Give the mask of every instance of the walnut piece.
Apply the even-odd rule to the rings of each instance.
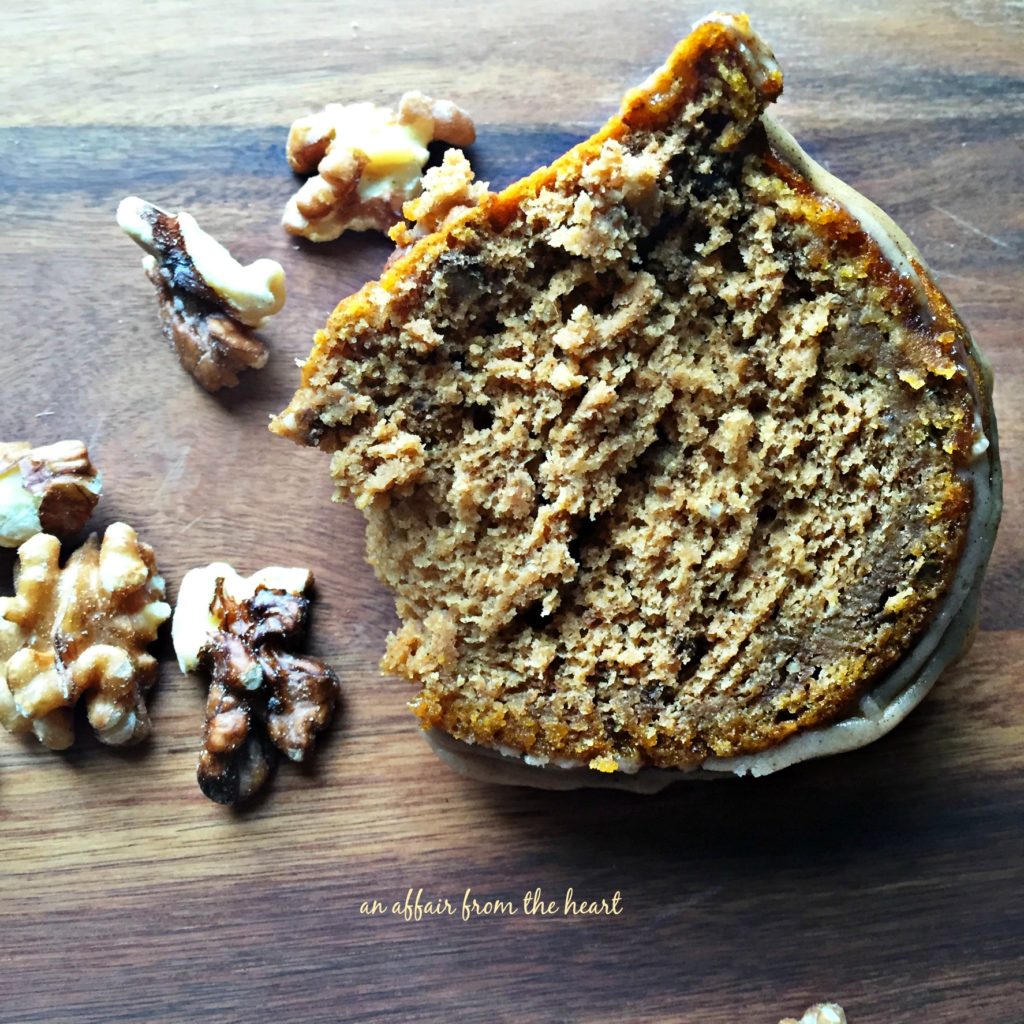
[[[474,173],[462,150],[455,149],[446,151],[441,164],[426,171],[422,181],[422,194],[403,204],[403,216],[414,224],[412,228],[403,222],[393,225],[388,234],[399,248],[398,254],[421,237],[436,231],[465,211],[478,205],[488,192],[488,182],[474,182]]]
[[[247,368],[260,369],[269,360],[266,346],[244,325],[224,314],[215,312],[191,295],[173,293],[154,258],[146,256],[143,261],[144,271],[156,288],[161,321],[165,335],[175,348],[182,366],[209,392],[238,385],[238,372]]]
[[[239,370],[264,367],[269,356],[266,347],[251,331],[283,307],[286,296],[284,271],[275,260],[261,259],[243,267],[185,211],[172,215],[136,197],[128,197],[118,206],[117,219],[121,228],[147,252],[142,262],[146,274],[156,288],[164,334],[173,345],[184,368],[208,391],[237,386]]]
[[[407,92],[400,100],[398,111],[370,103],[329,104],[321,111],[293,122],[287,142],[287,157],[294,172],[311,176],[287,204],[282,223],[288,232],[319,242],[337,239],[345,230],[386,230],[401,219],[403,204],[417,194],[424,165],[429,157],[428,144],[434,140],[465,147],[475,142],[475,128],[468,114],[452,102],[431,99],[418,92]]]
[[[847,1019],[844,1010],[836,1003],[822,1003],[809,1007],[799,1021],[792,1018],[787,1018],[781,1021],[780,1024],[847,1024]]]
[[[172,627],[173,643],[183,672],[202,668],[211,675],[203,742],[196,778],[204,795],[219,803],[234,804],[252,797],[274,772],[279,751],[294,761],[303,761],[313,749],[317,735],[329,726],[338,702],[338,681],[332,670],[319,659],[297,655],[288,650],[304,636],[313,579],[309,570],[270,567],[243,579],[225,562],[191,570],[182,581]]]
[[[44,532],[63,537],[70,536],[83,528],[99,499],[102,487],[101,477],[92,464],[85,445],[81,441],[69,440],[45,446],[34,447],[26,442],[0,443],[0,546],[17,547],[36,534]]]
[[[0,722],[11,733],[31,732],[50,749],[65,749],[74,741],[73,708],[81,698],[85,703],[89,721],[102,742],[114,745],[136,743],[149,735],[150,723],[144,698],[157,676],[157,661],[146,651],[162,623],[170,617],[170,607],[164,602],[165,584],[158,572],[152,551],[127,524],[115,523],[108,528],[100,545],[94,533],[60,568],[60,543],[55,536],[39,533],[20,546],[15,576],[16,596],[0,599]]]

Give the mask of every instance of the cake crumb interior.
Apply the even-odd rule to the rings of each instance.
[[[402,626],[390,639],[383,667],[420,685],[413,707],[424,722],[465,740],[561,763],[679,767],[762,749],[803,728],[836,718],[908,650],[950,585],[972,498],[956,461],[972,416],[962,368],[922,364],[919,338],[865,240],[824,229],[834,211],[773,161],[759,117],[766,102],[734,52],[709,55],[697,88],[668,125],[611,136],[580,166],[568,166],[497,225],[469,219],[441,252],[406,275],[397,291],[379,295],[379,316],[341,323],[317,377],[334,403],[320,417],[339,495],[352,498],[367,516],[368,558],[395,595]]]

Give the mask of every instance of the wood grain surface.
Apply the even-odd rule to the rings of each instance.
[[[376,665],[394,614],[364,560],[361,516],[331,502],[326,458],[270,436],[265,422],[289,398],[310,338],[338,299],[378,272],[390,247],[380,236],[355,236],[322,246],[294,242],[277,225],[294,182],[282,156],[287,124],[328,100],[394,100],[408,87],[458,100],[478,118],[479,140],[471,154],[481,176],[501,186],[591,132],[706,10],[692,2],[519,0],[513,3],[90,2],[6,3],[0,42],[0,438],[86,439],[106,479],[96,527],[124,518],[154,547],[173,596],[187,568],[221,558],[248,572],[268,563],[312,565],[320,583],[311,646],[337,669],[346,694],[343,715],[311,769],[282,768],[267,797],[244,814],[205,801],[193,781],[204,688],[178,672],[165,637],[152,740],[132,752],[102,748],[86,734],[64,755],[0,734],[0,1022],[670,1022],[768,1024],[826,997],[845,1005],[851,1024],[1019,1024],[1024,1018],[1024,516],[1020,502],[1024,471],[1024,277],[1024,6],[1017,0],[818,2],[751,0],[749,10],[787,75],[779,116],[819,160],[888,210],[917,242],[995,367],[1007,506],[983,597],[982,629],[972,651],[898,731],[868,749],[759,780],[680,785],[656,797],[500,789],[464,781],[433,758],[406,709],[408,684],[379,677]],[[158,332],[154,296],[113,216],[118,199],[129,192],[192,213],[241,258],[277,257],[287,268],[290,302],[266,332],[273,359],[237,389],[211,398],[183,374]],[[391,910],[411,890],[451,902],[457,913],[408,921]],[[560,905],[569,886],[580,899],[620,898],[616,916],[564,916]],[[465,890],[521,909],[461,919]],[[560,911],[544,918],[522,912],[522,895],[539,887]],[[12,558],[2,557],[0,587],[9,589]],[[377,899],[387,912],[363,915],[360,904]]]

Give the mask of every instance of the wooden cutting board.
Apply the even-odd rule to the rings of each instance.
[[[364,562],[361,516],[331,502],[326,457],[270,436],[264,426],[297,384],[294,364],[338,298],[377,274],[390,248],[383,238],[355,236],[322,246],[294,242],[277,225],[294,181],[282,157],[290,119],[335,100],[393,101],[408,87],[460,101],[477,119],[480,138],[471,155],[482,176],[501,186],[591,132],[705,10],[692,2],[519,0],[515,3],[137,3],[79,0],[48,6],[8,0],[0,46],[0,374],[0,438],[86,439],[106,479],[96,527],[124,518],[155,548],[172,595],[187,568],[221,558],[248,572],[268,563],[312,565],[320,585],[311,646],[339,672],[345,711],[312,769],[282,768],[266,799],[244,814],[205,801],[193,781],[204,694],[199,679],[180,676],[164,638],[152,740],[136,751],[106,750],[85,735],[64,755],[0,734],[0,1021],[676,1022],[770,1024],[820,998],[842,1002],[852,1024],[1016,1024],[1024,1019],[1024,697],[1024,514],[1021,509],[1024,286],[1024,10],[1019,2],[751,2],[754,24],[774,47],[787,77],[779,116],[816,157],[893,214],[923,251],[994,365],[1008,504],[986,585],[978,642],[905,725],[869,749],[758,780],[682,785],[655,797],[500,789],[464,781],[433,758],[404,705],[412,690],[375,668],[394,618],[389,599]],[[133,247],[113,224],[117,200],[130,192],[192,213],[241,258],[277,257],[288,269],[289,305],[265,332],[274,351],[268,368],[213,398],[186,378],[158,333],[154,299]],[[606,900],[614,915],[564,915],[567,889],[576,900]],[[405,919],[408,890],[455,912]],[[555,913],[526,915],[522,899],[539,887]],[[462,920],[466,890],[485,912]],[[9,588],[12,558],[3,557],[0,586]]]

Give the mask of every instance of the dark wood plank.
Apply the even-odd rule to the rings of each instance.
[[[85,438],[107,479],[95,526],[125,518],[154,546],[172,592],[188,567],[222,557],[247,570],[272,562],[312,565],[320,583],[312,647],[336,667],[346,692],[344,715],[311,769],[282,769],[267,798],[243,815],[208,804],[192,781],[203,700],[200,682],[180,676],[164,639],[152,742],[128,753],[101,748],[87,736],[62,756],[0,735],[2,1022],[220,1020],[772,1023],[818,999],[840,1000],[854,1023],[1007,1024],[1021,1019],[1024,994],[1024,732],[1019,664],[1024,663],[1023,354],[1024,11],[1012,0],[856,4],[799,0],[748,5],[788,76],[779,114],[816,157],[894,214],[920,246],[995,366],[1008,505],[984,594],[980,639],[908,723],[869,749],[760,780],[679,786],[654,798],[506,790],[465,782],[434,760],[403,706],[411,691],[375,668],[394,612],[363,558],[362,519],[351,508],[331,505],[324,457],[270,437],[263,424],[289,397],[310,338],[339,297],[377,273],[390,248],[380,237],[355,237],[320,247],[296,242],[278,229],[280,209],[295,184],[281,156],[290,118],[335,98],[391,100],[411,86],[464,101],[481,127],[473,158],[481,176],[499,186],[557,155],[596,125],[705,10],[656,0],[639,8],[619,2],[389,4],[375,9],[322,2],[137,5],[79,0],[48,8],[17,1],[7,12],[0,52],[8,102],[0,112],[0,437]],[[157,334],[153,295],[112,213],[127,192],[190,210],[241,257],[275,256],[288,268],[290,303],[266,333],[274,352],[268,369],[213,399],[190,384]],[[536,887],[559,902],[569,886],[586,898],[622,896],[619,917],[361,916],[362,900],[403,901],[409,888],[459,907],[464,893],[516,903]],[[8,587],[11,557],[0,556],[0,586]]]

